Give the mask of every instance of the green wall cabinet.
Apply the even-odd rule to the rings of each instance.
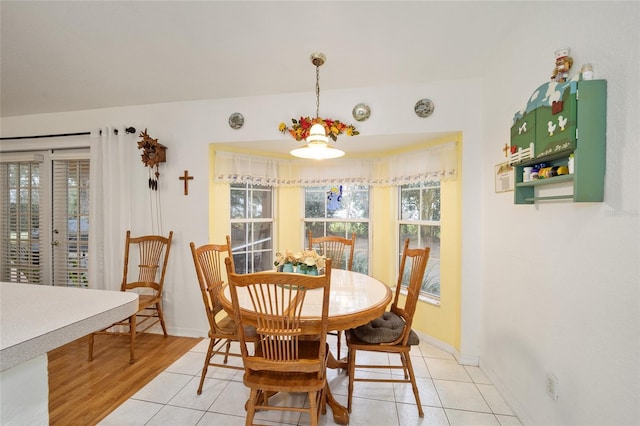
[[[550,82],[544,84],[534,91],[524,110],[516,112],[511,129],[511,141],[509,161],[515,169],[514,203],[519,204],[533,204],[537,201],[563,199],[571,200],[575,202],[602,202],[604,198],[604,180],[606,157],[606,80],[581,80],[562,83]],[[573,173],[523,182],[524,167],[537,165],[544,163],[550,167],[568,166],[569,158],[572,153],[574,160]],[[558,184],[564,182],[572,182],[572,192],[567,194],[542,196],[536,195],[536,188],[546,185]]]

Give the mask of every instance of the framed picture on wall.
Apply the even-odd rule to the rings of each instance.
[[[505,162],[495,166],[495,192],[497,193],[510,191],[514,191],[514,167]]]

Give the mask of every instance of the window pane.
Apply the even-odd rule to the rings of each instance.
[[[398,244],[400,251],[398,255],[398,263],[401,258],[405,240],[409,239],[409,247],[430,247],[430,254],[422,285],[421,291],[436,297],[440,297],[440,249],[441,229],[439,225],[440,217],[440,186],[438,182],[426,182],[416,184],[406,185],[399,188],[399,217]],[[403,279],[403,285],[407,285],[408,274],[406,270]]]
[[[422,247],[426,246],[430,247],[430,256],[440,258],[440,226],[421,226],[420,233],[420,239],[419,246]]]
[[[245,187],[243,186],[239,188],[237,185],[231,185],[230,200],[230,216],[232,219],[237,218],[247,218],[246,208],[247,210],[247,192]]]
[[[310,189],[306,192],[305,201],[305,218],[321,218],[325,217],[325,196],[324,192],[317,192]]]
[[[369,242],[369,188],[365,186],[311,187],[305,188],[305,224],[304,247],[308,246],[307,234],[311,230],[313,237],[328,236],[338,236],[344,238],[351,238],[351,233],[356,232],[356,243],[352,270],[368,274]],[[345,267],[346,263],[339,267]]]
[[[252,190],[252,199],[251,212],[253,218],[272,218],[272,193],[271,188],[261,187],[254,187]]]
[[[427,188],[422,191],[422,209],[421,220],[440,221],[440,187],[436,188]]]
[[[405,190],[401,189],[400,193],[401,209],[401,220],[415,220],[419,219],[420,197],[420,193],[419,189],[415,189]]]

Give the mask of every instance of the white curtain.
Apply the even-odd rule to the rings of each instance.
[[[214,181],[230,183],[247,183],[270,186],[318,186],[342,184],[380,186],[392,186],[424,181],[436,181],[457,178],[457,142],[450,142],[436,146],[382,158],[370,159],[335,159],[322,161],[291,159],[281,159],[220,151],[215,152]]]
[[[89,269],[89,282],[91,288],[110,290],[119,290],[122,274],[125,235],[127,230],[131,229],[133,213],[132,172],[132,162],[139,157],[134,135],[127,134],[123,128],[107,127],[92,133],[90,180],[91,180],[90,212]]]

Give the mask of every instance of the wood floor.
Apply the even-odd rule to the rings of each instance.
[[[136,363],[129,364],[129,343],[127,336],[95,336],[94,361],[88,362],[88,341],[86,337],[77,340],[48,353],[49,385],[49,407],[50,425],[94,425],[101,420],[199,342],[202,339],[170,336],[166,338],[157,334],[141,334],[136,340]]]

